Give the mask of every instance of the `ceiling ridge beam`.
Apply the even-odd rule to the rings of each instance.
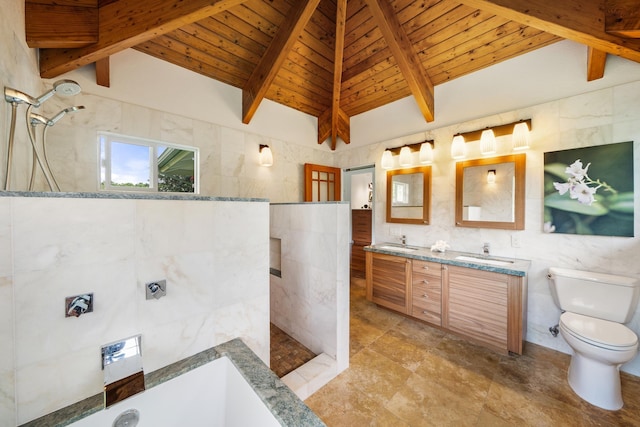
[[[186,24],[194,22],[219,13],[231,7],[241,4],[247,0],[192,0],[180,2],[164,0],[142,0],[138,1],[118,0],[113,0],[99,9],[99,35],[97,43],[84,47],[68,49],[40,49],[40,73],[42,78],[53,78],[65,73],[97,61],[131,47],[172,31]]]
[[[434,120],[434,89],[433,84],[421,62],[415,50],[388,0],[365,0],[393,55],[427,123]]]
[[[242,99],[243,116],[241,122],[248,124],[268,91],[280,68],[298,37],[302,32],[317,7],[320,0],[305,0],[297,2],[290,10],[265,52],[263,56],[243,88]]]
[[[487,11],[541,30],[594,48],[612,54],[640,63],[640,40],[621,37],[605,31],[606,14],[603,1],[565,0],[561,1],[553,0],[461,0],[462,3],[475,8]]]
[[[350,144],[350,122],[348,116],[341,111],[340,106],[342,79],[343,61],[346,21],[346,8],[347,0],[337,0],[336,11],[336,23],[333,82],[332,101],[327,118],[325,114],[318,118],[318,144],[322,144],[326,139],[330,137],[331,150],[336,150],[337,140],[339,136],[346,144]],[[329,123],[320,123],[320,119],[329,121]],[[346,117],[346,124],[344,118],[344,117]]]

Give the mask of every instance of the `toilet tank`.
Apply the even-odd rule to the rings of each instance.
[[[630,277],[561,268],[551,267],[548,275],[550,290],[556,304],[561,310],[621,323],[628,323],[632,318],[637,306],[640,293],[640,280]]]

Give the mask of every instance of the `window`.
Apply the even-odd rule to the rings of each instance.
[[[198,166],[198,148],[183,146],[127,136],[98,132],[100,167],[100,190],[113,191],[132,191],[186,193],[199,193]]]
[[[409,204],[409,185],[408,183],[393,181],[392,186],[392,203],[397,204]]]

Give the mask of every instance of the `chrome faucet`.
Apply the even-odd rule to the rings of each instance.
[[[483,254],[485,255],[489,255],[490,253],[490,244],[487,242],[485,242],[483,246]]]

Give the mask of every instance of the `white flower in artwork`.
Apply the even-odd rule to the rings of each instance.
[[[546,233],[551,233],[555,232],[556,228],[550,221],[548,221],[544,223],[543,227],[543,231]]]
[[[569,176],[565,183],[554,182],[553,185],[560,195],[564,195],[568,191],[571,199],[575,199],[582,204],[591,205],[595,200],[595,195],[597,190],[602,187],[606,190],[614,193],[618,193],[612,187],[598,179],[594,181],[586,174],[591,163],[587,164],[584,168],[580,159],[579,159],[565,169],[565,173]],[[595,187],[590,187],[591,184],[595,184]]]
[[[595,201],[594,195],[596,192],[597,188],[590,188],[587,184],[583,182],[579,182],[571,189],[570,196],[573,199],[577,199],[579,203],[590,205]]]

